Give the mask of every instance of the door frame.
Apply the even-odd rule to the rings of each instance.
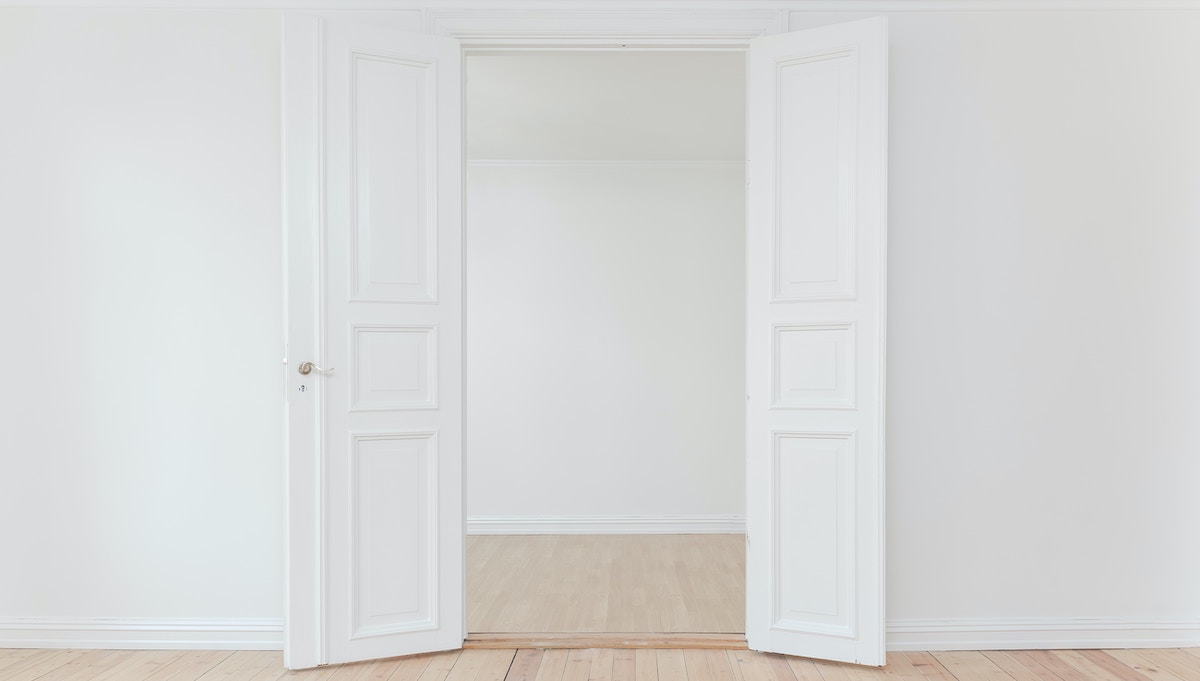
[[[325,472],[318,444],[322,438],[318,405],[312,400],[290,401],[288,397],[297,386],[288,360],[321,357],[320,339],[324,321],[319,282],[325,277],[320,245],[324,238],[321,200],[297,201],[296,196],[320,196],[324,150],[317,140],[322,117],[318,105],[323,85],[310,75],[316,72],[315,64],[307,73],[282,73],[282,223],[285,329],[284,431],[285,467],[285,665],[293,669],[315,667],[327,659],[324,625],[326,567],[322,558],[325,540]],[[646,8],[621,10],[429,11],[422,14],[423,32],[458,39],[464,55],[485,51],[746,51],[754,38],[789,31],[787,10],[736,10],[689,11]],[[362,22],[395,19],[402,11],[357,12]],[[284,40],[283,55],[307,53]],[[338,13],[313,11],[305,14],[331,17]],[[288,111],[306,111],[302,117],[287,116]],[[466,514],[461,536],[466,537]],[[464,604],[464,641],[467,635]]]

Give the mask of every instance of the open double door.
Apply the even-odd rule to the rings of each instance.
[[[464,640],[462,47],[455,39],[298,15],[286,16],[284,30],[284,142],[288,357],[288,550],[286,660],[290,668],[460,648]],[[753,39],[748,48],[747,609],[746,635],[753,650],[878,665],[884,664],[883,513],[887,30],[881,18]]]

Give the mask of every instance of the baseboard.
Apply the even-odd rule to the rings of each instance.
[[[283,619],[78,619],[0,618],[0,648],[142,649],[229,650],[283,650]]]
[[[1148,648],[1200,647],[1200,619],[1147,619],[1113,618],[1109,619],[1018,619],[922,620],[891,621],[887,626],[887,649],[891,651]],[[78,619],[0,618],[0,648],[281,650],[283,646],[283,621],[279,619]]]
[[[1166,648],[1200,646],[1200,619],[1147,619],[1114,618],[1110,619],[1021,619],[922,620],[892,621],[886,625],[886,649],[894,651],[1009,650],[1032,649]]]
[[[690,515],[684,516],[468,516],[467,533],[471,535],[506,535],[579,534],[741,534],[745,532],[745,520],[743,516],[727,515]]]

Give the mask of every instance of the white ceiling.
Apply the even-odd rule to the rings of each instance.
[[[743,160],[745,139],[744,55],[737,52],[547,52],[530,54],[470,55],[466,61],[467,157],[473,160]]]

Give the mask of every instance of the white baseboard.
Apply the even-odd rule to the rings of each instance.
[[[997,619],[889,621],[886,628],[886,648],[892,651],[1007,650],[1034,649],[1164,648],[1200,646],[1200,619],[1147,619],[1114,618],[1110,619]]]
[[[467,531],[468,535],[492,535],[593,534],[740,534],[745,532],[745,517],[734,515],[690,515],[684,516],[468,516]]]
[[[0,618],[0,648],[140,649],[231,650],[283,650],[283,619],[80,619]]]
[[[1200,619],[1148,619],[1114,618],[1110,619],[1021,619],[919,620],[890,621],[887,626],[887,650],[893,651],[1140,648],[1200,647]],[[0,618],[0,648],[148,649],[223,650],[281,650],[283,646],[283,620],[277,619],[76,619]]]

